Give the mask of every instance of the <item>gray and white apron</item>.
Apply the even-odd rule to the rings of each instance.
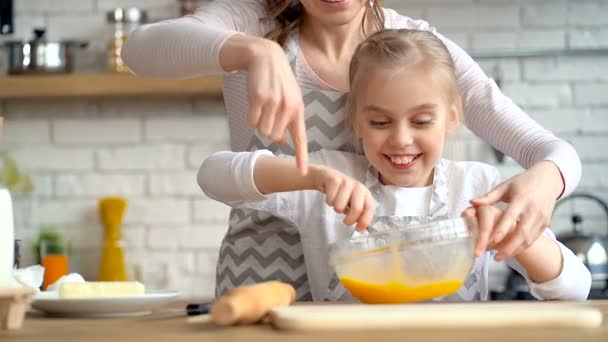
[[[232,209],[229,222],[229,229],[221,244],[216,272],[216,297],[233,288],[248,284],[271,280],[279,280],[293,285],[297,294],[297,300],[302,301],[312,300],[299,233],[297,228],[281,219],[260,211],[241,209]],[[336,150],[353,151],[352,129],[345,126],[345,113],[346,93],[302,88],[305,111],[306,131],[309,151],[316,151],[322,148]],[[286,145],[275,144],[262,137],[256,132],[249,144],[248,150],[268,149],[273,152],[294,155],[294,150],[290,140]],[[286,44],[286,49],[291,66],[295,68],[298,56],[297,31],[293,31]]]

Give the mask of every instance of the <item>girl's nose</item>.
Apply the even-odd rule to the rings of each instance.
[[[396,125],[392,132],[391,131],[390,143],[396,147],[400,147],[399,148],[411,145],[413,144],[413,136],[411,130],[404,124],[399,124],[401,125]]]

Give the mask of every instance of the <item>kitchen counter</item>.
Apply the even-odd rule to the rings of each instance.
[[[313,339],[317,342],[354,341],[428,341],[443,340],[452,342],[493,341],[548,341],[608,341],[608,300],[590,302],[594,306],[600,308],[603,314],[603,326],[595,329],[558,329],[542,328],[508,329],[485,329],[419,330],[352,332],[313,332],[307,333],[279,331],[267,325],[256,325],[224,328],[205,323],[189,323],[183,312],[185,302],[176,302],[165,309],[148,316],[119,318],[87,319],[50,318],[32,313],[28,316],[22,329],[8,332],[0,332],[0,340],[7,341],[47,342],[52,341],[133,341],[137,340],[149,342],[162,341],[245,341],[250,342],[283,341],[295,342]]]

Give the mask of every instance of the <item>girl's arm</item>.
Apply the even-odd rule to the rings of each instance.
[[[233,206],[246,206],[250,208],[271,211],[289,211],[281,208],[290,208],[291,216],[296,215],[302,203],[296,203],[307,198],[300,190],[317,190],[324,194],[327,205],[333,207],[335,211],[345,215],[343,222],[347,225],[357,224],[357,228],[361,230],[367,227],[373,217],[375,206],[375,201],[369,191],[364,185],[352,178],[332,168],[320,165],[312,164],[309,173],[303,176],[297,169],[295,160],[276,157],[266,150],[252,152],[219,152],[215,153],[205,160],[198,173],[198,182],[201,188],[209,197]],[[293,194],[283,198],[277,198],[277,194]],[[291,217],[283,212],[283,216]]]
[[[556,240],[553,233],[548,228],[543,235],[527,250],[513,258],[505,260],[507,264],[525,277],[530,288],[530,293],[539,299],[574,300],[586,300],[591,289],[591,276],[590,272],[573,252]]]
[[[176,19],[162,21],[142,26],[131,33],[122,53],[122,58],[135,73],[143,76],[170,79],[185,79],[235,70],[235,65],[230,56],[242,56],[250,50],[249,44],[245,46],[237,39],[221,57],[220,52],[229,38],[239,31],[252,38],[263,36],[275,26],[274,21],[259,21],[267,15],[263,0],[217,0],[203,4],[195,14]]]

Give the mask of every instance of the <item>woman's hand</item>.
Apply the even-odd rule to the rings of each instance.
[[[227,39],[220,51],[220,64],[225,71],[248,70],[248,94],[249,110],[248,117],[250,125],[256,128],[260,134],[277,143],[284,143],[286,130],[288,130],[292,138],[298,168],[303,176],[307,171],[308,154],[303,101],[302,95],[286,56],[282,48],[275,42],[267,39],[239,34],[235,34]]]
[[[503,214],[503,211],[493,206],[488,206],[484,205],[484,206],[471,207],[465,210],[462,214],[463,217],[467,217],[476,218],[478,228],[474,251],[477,258],[483,255],[488,247],[493,247],[490,240],[490,236],[493,234],[494,228]]]
[[[492,232],[487,239],[487,243],[482,239],[478,248],[485,250],[487,244],[495,247],[497,251],[496,260],[500,261],[517,255],[531,246],[549,225],[556,200],[562,193],[564,186],[561,174],[556,165],[548,161],[543,161],[535,165],[526,171],[505,181],[483,197],[472,200],[471,204],[476,207],[493,205],[499,202],[505,202],[509,204],[494,227],[489,227],[489,221],[483,221],[479,223],[480,233]]]
[[[337,213],[345,214],[343,222],[347,225],[352,225],[356,223],[356,230],[360,231],[367,228],[373,218],[376,206],[376,202],[371,193],[363,184],[350,177],[349,177],[338,171],[331,168],[319,166],[315,168],[314,182],[315,188],[322,192],[326,195],[326,204],[334,208]]]

